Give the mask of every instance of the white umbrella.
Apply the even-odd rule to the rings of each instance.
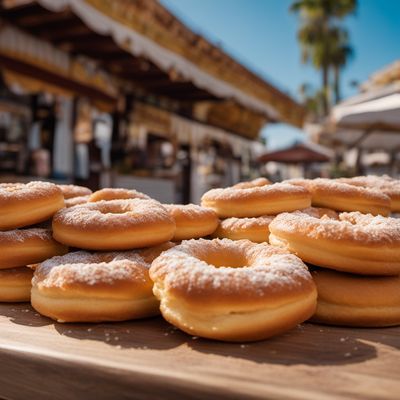
[[[336,126],[344,128],[349,128],[362,129],[366,131],[378,130],[385,131],[398,131],[400,134],[400,93],[394,93],[380,98],[374,99],[357,104],[345,104],[334,107],[332,114],[332,119]]]

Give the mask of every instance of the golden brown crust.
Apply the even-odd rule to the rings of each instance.
[[[152,260],[165,250],[172,247],[172,243],[166,243],[156,247],[137,251],[91,253],[80,251],[47,260],[37,266],[32,282],[32,304],[37,311],[61,322],[79,322],[112,321],[146,317],[158,314],[159,303],[152,293],[153,285],[148,272]]]
[[[320,269],[317,269],[311,273],[317,286],[318,294],[318,303],[316,312],[312,319],[315,321],[329,324],[365,327],[375,327],[396,325],[400,324],[400,276],[380,277],[370,277],[350,274]]]
[[[286,181],[286,183],[306,188],[312,194],[312,205],[318,207],[324,207],[338,211],[359,211],[365,213],[370,213],[374,215],[379,215],[388,216],[390,212],[390,198],[386,195],[375,190],[359,187],[336,181],[322,178],[318,178],[313,180],[301,179],[294,179]]]
[[[4,269],[0,270],[0,302],[30,302],[31,280],[34,272],[30,269],[25,267],[20,267],[18,268]]]
[[[219,220],[215,211],[197,205],[191,204],[186,205],[164,204],[164,206],[174,220],[176,225],[176,230],[172,241],[178,241],[207,236],[214,232],[218,225]]]
[[[220,340],[251,340],[268,337],[281,327],[279,314],[271,321],[264,315],[267,309],[270,313],[279,309],[289,312],[287,316],[293,326],[300,322],[297,317],[305,311],[308,316],[315,306],[316,291],[307,267],[297,257],[266,244],[256,244],[247,240],[233,241],[226,239],[203,240],[188,240],[165,252],[153,262],[150,271],[150,276],[154,283],[153,293],[161,300],[161,311],[168,321],[179,321],[178,327],[186,326],[185,331]],[[246,329],[236,326],[236,335],[232,328],[232,321],[242,322],[247,321]],[[255,318],[260,315],[269,320],[266,326]],[[289,310],[296,309],[295,317]],[[297,306],[304,301],[303,307]],[[185,314],[190,321],[185,321]],[[245,315],[244,319],[236,317]]]
[[[69,199],[77,197],[87,196],[91,194],[92,190],[86,187],[70,184],[64,184],[62,185],[57,185],[61,190],[65,199]]]
[[[131,199],[145,199],[150,200],[151,198],[145,194],[132,189],[114,188],[105,188],[95,192],[90,196],[88,201],[91,202],[108,201],[112,200]]]
[[[25,184],[19,183],[6,183],[0,184],[0,230],[8,230],[31,225],[44,221],[52,217],[53,214],[64,206],[64,198],[60,189],[54,184],[47,182],[42,182],[38,181]]]
[[[48,258],[58,255],[62,255],[68,252],[68,247],[57,242],[53,239],[51,230],[47,229],[34,228],[0,232],[0,270],[10,268],[23,266],[40,262]]]
[[[233,240],[247,239],[253,242],[258,243],[268,242],[269,232],[269,225],[275,217],[266,215],[265,216],[249,218],[236,218],[234,217],[223,220],[221,220],[218,227],[212,235],[215,238],[227,238]]]
[[[133,199],[131,200],[118,200],[95,202],[62,209],[53,217],[53,235],[59,242],[80,248],[92,250],[122,250],[156,245],[172,239],[175,231],[175,223],[167,211],[160,203],[150,200]]]
[[[230,188],[222,189],[213,189],[205,193],[201,200],[202,206],[215,210],[219,217],[223,218],[232,217],[256,217],[264,215],[272,215],[287,211],[291,211],[308,207],[311,205],[311,196],[307,189],[296,186],[283,183],[276,183],[278,184],[266,185],[259,187],[253,187],[245,189]]]
[[[391,212],[400,212],[400,181],[392,178],[386,175],[378,176],[369,175],[367,176],[359,176],[351,178],[341,178],[336,181],[345,183],[356,186],[374,189],[390,197],[391,201]]]
[[[323,267],[354,273],[370,275],[391,275],[400,273],[400,220],[393,218],[387,218],[380,216],[365,215],[357,212],[349,213],[341,213],[338,220],[327,217],[317,218],[298,211],[291,213],[284,213],[277,216],[270,225],[270,243],[277,246],[282,247],[296,254],[304,261]]]

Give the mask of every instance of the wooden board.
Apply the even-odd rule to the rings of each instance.
[[[131,398],[136,399],[231,399],[235,398],[264,399],[392,399],[400,399],[400,328],[372,329],[351,329],[305,324],[288,333],[266,341],[250,344],[227,344],[191,337],[173,328],[160,318],[116,324],[57,324],[39,315],[27,305],[2,305],[0,307],[0,398],[13,399],[74,399],[78,398],[115,399]]]

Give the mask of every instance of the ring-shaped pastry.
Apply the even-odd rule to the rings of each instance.
[[[300,179],[296,179],[285,181],[288,183],[306,188],[312,194],[312,205],[315,207],[323,207],[339,211],[357,211],[368,214],[388,216],[390,212],[391,208],[390,198],[386,195],[375,190],[369,189],[362,187],[357,187],[349,184],[323,178],[312,179],[314,180]]]
[[[171,204],[163,204],[175,222],[176,226],[176,230],[172,241],[178,241],[207,236],[214,232],[217,227],[219,222],[217,214],[213,210],[192,204],[183,205]]]
[[[199,239],[186,241],[162,254],[154,260],[150,269],[150,276],[154,283],[153,293],[161,301],[160,309],[164,319],[186,332],[193,335],[226,341],[247,341],[264,339],[292,328],[299,323],[309,318],[315,312],[317,292],[308,269],[298,257],[266,244],[256,244],[247,240],[233,241],[226,239],[217,239],[211,240]]]
[[[0,184],[0,230],[8,230],[31,225],[44,221],[52,217],[55,212],[64,207],[64,198],[60,189],[53,183],[37,181],[38,182],[30,182],[26,184],[20,183],[4,183]]]
[[[246,218],[237,218],[233,217],[221,220],[218,227],[212,235],[215,238],[227,238],[233,240],[247,239],[253,242],[258,243],[268,242],[269,234],[269,225],[275,217],[266,215],[265,216]]]
[[[88,201],[91,202],[108,201],[112,200],[133,199],[141,199],[150,200],[151,198],[147,195],[141,192],[137,191],[133,189],[113,188],[105,188],[95,192],[91,194]]]
[[[32,282],[32,306],[40,313],[60,322],[87,322],[120,321],[153,316],[159,314],[159,303],[152,293],[152,283],[148,273],[151,262],[163,251],[174,245],[167,243],[154,248],[146,249],[142,255],[140,251],[90,253],[85,251],[80,251],[47,260],[37,266]]]
[[[65,208],[56,213],[53,219],[53,237],[61,243],[82,249],[95,250],[124,250],[152,246],[168,241],[174,236],[175,228],[175,223],[165,208],[158,202],[151,200],[131,199],[133,200],[117,200],[96,202],[79,205],[69,208]]]
[[[31,283],[33,272],[30,268],[24,267],[17,267],[19,268],[3,269],[0,270],[0,302],[29,302],[31,295]]]
[[[400,213],[400,181],[392,178],[386,175],[382,176],[376,176],[370,175],[368,176],[361,176],[350,178],[342,178],[337,180],[337,181],[345,183],[356,186],[363,187],[376,190],[390,197],[391,203],[391,211],[394,213]]]
[[[0,232],[0,269],[5,269],[24,266],[30,264],[34,264],[45,260],[54,256],[66,254],[68,251],[68,247],[59,243],[53,239],[51,230],[38,228],[25,229]]]
[[[325,215],[320,218],[298,211],[292,213],[284,213],[277,216],[269,226],[270,232],[269,242],[273,245],[284,248],[300,257],[304,261],[322,267],[334,269],[340,271],[366,275],[400,275],[400,220],[356,212],[339,214],[336,220]]]
[[[316,312],[312,318],[312,321],[334,325],[341,325],[359,327],[379,327],[400,325],[400,276],[372,277],[358,275],[339,272],[323,269],[317,269],[311,273],[317,286],[318,296],[317,308]]]
[[[61,184],[57,185],[61,190],[65,199],[71,199],[77,197],[87,196],[91,194],[92,190],[86,187],[77,185],[69,184]]]
[[[207,192],[202,197],[201,202],[201,206],[213,209],[221,218],[236,217],[256,217],[264,215],[272,215],[287,211],[291,211],[305,208],[311,206],[311,195],[307,190],[301,187],[282,183],[240,189],[231,187],[223,189],[213,189]]]

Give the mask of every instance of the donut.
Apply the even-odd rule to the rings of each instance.
[[[132,189],[112,188],[104,188],[93,193],[89,198],[89,202],[108,201],[112,200],[129,199],[144,199],[149,200],[151,198],[145,194],[138,191]]]
[[[268,242],[269,232],[269,225],[276,216],[272,216],[264,215],[266,216],[247,218],[237,218],[233,217],[221,220],[218,227],[212,235],[215,238],[227,238],[233,240],[247,239],[256,243]]]
[[[69,199],[77,197],[86,196],[91,194],[92,190],[86,187],[82,186],[75,185],[69,184],[62,184],[58,185],[57,185],[61,190],[65,199]]]
[[[0,184],[0,230],[8,230],[30,225],[49,219],[56,211],[64,207],[64,199],[61,191],[54,183],[36,181],[38,182],[30,182],[26,184],[20,183],[6,183]]]
[[[175,232],[175,223],[165,208],[159,203],[152,200],[133,199],[129,200],[117,200],[94,202],[61,209],[53,216],[53,237],[61,243],[78,248],[92,250],[124,250],[143,247],[153,246],[172,239]]]
[[[47,229],[33,228],[31,229],[25,229],[0,232],[0,269],[5,269],[23,266],[40,262],[57,255],[62,255],[68,252],[68,247],[57,242],[53,239],[51,230]]]
[[[31,292],[31,282],[33,274],[32,270],[24,266],[23,267],[13,268],[0,270],[0,302],[30,302]]]
[[[192,204],[185,205],[166,204],[162,205],[166,208],[170,215],[174,219],[176,226],[176,230],[172,241],[179,241],[187,239],[198,238],[209,235],[214,232],[217,227],[219,222],[217,214],[213,210]]]
[[[240,182],[232,186],[233,188],[240,189],[244,189],[256,187],[259,187],[271,184],[271,182],[267,179],[263,177],[261,177],[250,181]]]
[[[154,260],[150,269],[150,276],[154,283],[153,292],[160,301],[160,309],[164,318],[175,326],[192,335],[225,341],[244,341],[261,340],[288,330],[310,317],[315,311],[317,294],[315,286],[306,266],[298,257],[266,244],[256,244],[247,240],[233,241],[226,239],[192,239],[164,252]]]
[[[386,175],[380,177],[371,175],[367,176],[361,176],[350,178],[341,178],[336,181],[346,183],[351,185],[373,189],[377,190],[386,195],[390,197],[391,203],[391,211],[395,213],[400,212],[400,181],[392,178]]]
[[[354,186],[340,182],[322,178],[318,178],[313,180],[301,179],[296,179],[285,181],[290,184],[303,187],[310,191],[312,198],[312,205],[316,207],[324,207],[338,211],[356,211],[378,215],[388,216],[390,212],[390,198],[386,195],[377,191],[361,187]]]
[[[75,197],[68,199],[65,200],[65,206],[69,208],[70,207],[72,207],[76,205],[83,204],[87,203],[89,201],[90,195],[84,195],[86,196],[81,196]]]
[[[310,207],[302,210],[298,210],[310,216],[318,218],[323,218],[321,217],[326,216],[333,219],[339,219],[338,215],[340,215],[335,211],[330,209],[318,207]]]
[[[305,189],[298,186],[281,183],[276,183],[269,185],[259,186],[241,189],[231,187],[223,189],[213,189],[207,192],[202,196],[201,203],[202,206],[215,210],[219,217],[223,218],[234,217],[254,217],[277,214],[281,212],[302,209],[311,206],[311,194]]]
[[[282,213],[275,218],[269,226],[270,232],[269,242],[273,245],[281,247],[297,255],[304,261],[315,265],[340,271],[365,275],[400,275],[400,220],[356,212],[346,213],[340,213],[337,219],[332,219],[325,215],[321,218],[311,216],[299,211],[291,213]]]
[[[311,320],[320,323],[358,327],[383,327],[387,326],[400,325],[400,276],[372,277],[350,274],[328,270],[318,269],[312,272],[312,275],[317,287],[318,294],[317,309]]]
[[[54,257],[38,265],[33,275],[31,304],[38,312],[59,322],[91,322],[120,321],[153,316],[159,314],[159,303],[152,293],[152,282],[149,277],[149,269],[151,261],[163,251],[171,247],[169,243],[147,251],[143,257],[138,251],[91,253],[84,251],[79,251],[59,257]]]

